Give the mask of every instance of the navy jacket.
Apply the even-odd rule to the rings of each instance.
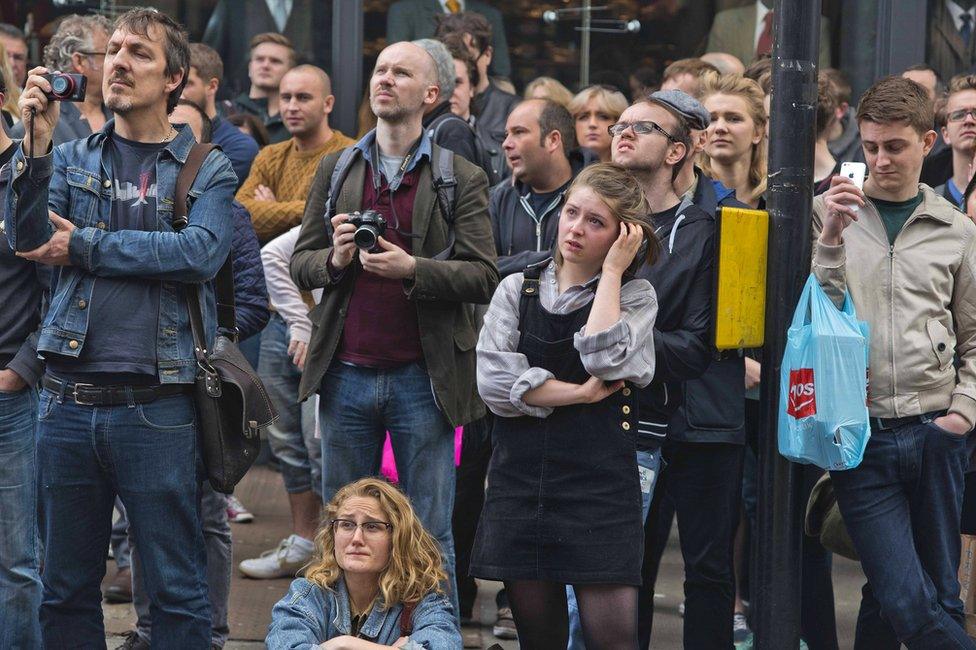
[[[667,436],[674,440],[690,442],[718,442],[740,444],[745,443],[744,422],[744,357],[738,354],[719,355],[712,346],[712,304],[714,296],[710,282],[707,303],[708,323],[706,344],[708,353],[705,366],[699,376],[687,378],[679,384],[678,407],[671,415],[667,428]],[[699,181],[693,200],[697,207],[714,219],[718,207],[749,207],[735,199],[734,191],[696,171]],[[714,269],[715,244],[704,253],[712,258],[711,265]]]
[[[499,277],[503,278],[510,274],[523,271],[527,266],[541,261],[552,255],[552,250],[556,240],[559,216],[565,195],[565,190],[535,219],[530,215],[522,198],[528,195],[530,188],[524,184],[510,178],[500,182],[491,188],[489,195],[489,208],[495,244]],[[592,152],[586,149],[577,149],[570,152],[569,160],[573,178],[586,166],[598,160]]]
[[[259,150],[257,143],[251,136],[241,131],[234,125],[217,115],[212,121],[212,132],[211,141],[219,146],[230,161],[233,169],[238,179],[238,188],[242,185],[249,174],[252,163]]]
[[[244,340],[262,331],[270,318],[269,299],[264,276],[259,243],[251,221],[250,214],[244,206],[235,200],[233,206],[234,229],[232,243],[232,264],[234,284],[235,311],[239,340]]]

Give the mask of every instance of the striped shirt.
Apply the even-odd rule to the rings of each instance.
[[[479,393],[490,410],[500,417],[516,417],[526,415],[543,418],[548,416],[554,409],[526,404],[523,400],[525,393],[540,386],[555,375],[544,369],[530,366],[525,355],[517,351],[520,337],[519,326],[519,304],[523,273],[518,273],[505,277],[498,287],[486,314],[477,347],[477,377]],[[642,388],[650,383],[654,374],[653,328],[657,312],[656,294],[650,283],[642,279],[632,279],[621,287],[621,319],[609,328],[589,336],[583,327],[574,337],[574,346],[579,352],[584,367],[590,375],[609,381],[626,380]],[[541,274],[539,299],[543,308],[552,314],[567,314],[587,305],[594,299],[600,274],[584,284],[572,286],[560,295],[553,261]]]

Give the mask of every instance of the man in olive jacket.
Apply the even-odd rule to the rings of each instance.
[[[323,301],[310,312],[313,328],[300,389],[300,400],[319,391],[323,468],[323,501],[328,502],[340,487],[362,477],[378,473],[385,432],[390,431],[400,482],[426,528],[440,542],[445,568],[453,579],[454,557],[451,524],[454,491],[453,428],[482,416],[485,408],[477,396],[474,349],[477,337],[472,303],[488,303],[499,279],[487,206],[487,180],[481,169],[454,155],[453,162],[455,181],[452,229],[442,213],[433,186],[433,166],[441,153],[422,129],[422,111],[439,97],[435,61],[422,49],[410,43],[396,43],[380,53],[370,83],[370,104],[378,119],[377,127],[359,142],[330,219],[326,215],[332,175],[341,154],[324,157],[313,181],[291,265],[292,278],[301,289],[323,288]],[[356,247],[351,212],[378,211],[388,224],[374,247],[368,251]],[[449,248],[447,259],[432,259]]]

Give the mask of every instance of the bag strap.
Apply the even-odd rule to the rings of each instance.
[[[441,213],[448,226],[448,243],[444,250],[432,258],[441,261],[449,259],[455,243],[455,232],[454,225],[457,182],[454,171],[454,152],[436,145],[432,145],[433,159],[432,171],[433,175],[433,186]]]
[[[412,624],[412,619],[413,613],[416,607],[417,603],[404,603],[402,606],[402,610],[400,620],[400,628],[401,636],[408,637],[412,634],[413,629]]]
[[[359,149],[354,146],[349,146],[342,151],[334,167],[330,178],[329,191],[324,218],[327,231],[331,239],[332,232],[331,219],[336,213],[337,205],[341,189],[349,173]]]
[[[210,143],[193,145],[177,178],[174,202],[173,227],[177,232],[188,226],[188,200],[189,192],[207,157],[216,146]],[[217,308],[217,322],[218,328],[225,330],[228,336],[236,340],[236,324],[234,290],[231,255],[229,253],[215,278],[215,288]],[[198,361],[205,361],[207,353],[202,314],[200,307],[200,284],[187,284],[185,293],[194,345],[194,352]]]

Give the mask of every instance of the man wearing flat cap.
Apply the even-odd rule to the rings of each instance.
[[[715,222],[715,207],[734,199],[733,193],[695,169],[693,159],[701,133],[709,125],[709,113],[697,100],[680,90],[659,91],[628,107],[612,130],[611,158],[632,172],[644,188],[663,253],[652,267],[642,269],[637,275],[650,281],[657,294],[659,310],[654,333],[657,369],[654,381],[640,393],[638,456],[647,515],[644,585],[641,592],[640,647],[648,647],[653,610],[653,591],[660,555],[654,544],[658,505],[665,496],[673,502],[678,518],[685,573],[684,648],[728,648],[732,646],[733,599],[732,544],[738,520],[745,438],[743,429],[744,367],[740,356],[715,362],[709,335],[712,306]],[[661,473],[662,455],[667,469]]]

